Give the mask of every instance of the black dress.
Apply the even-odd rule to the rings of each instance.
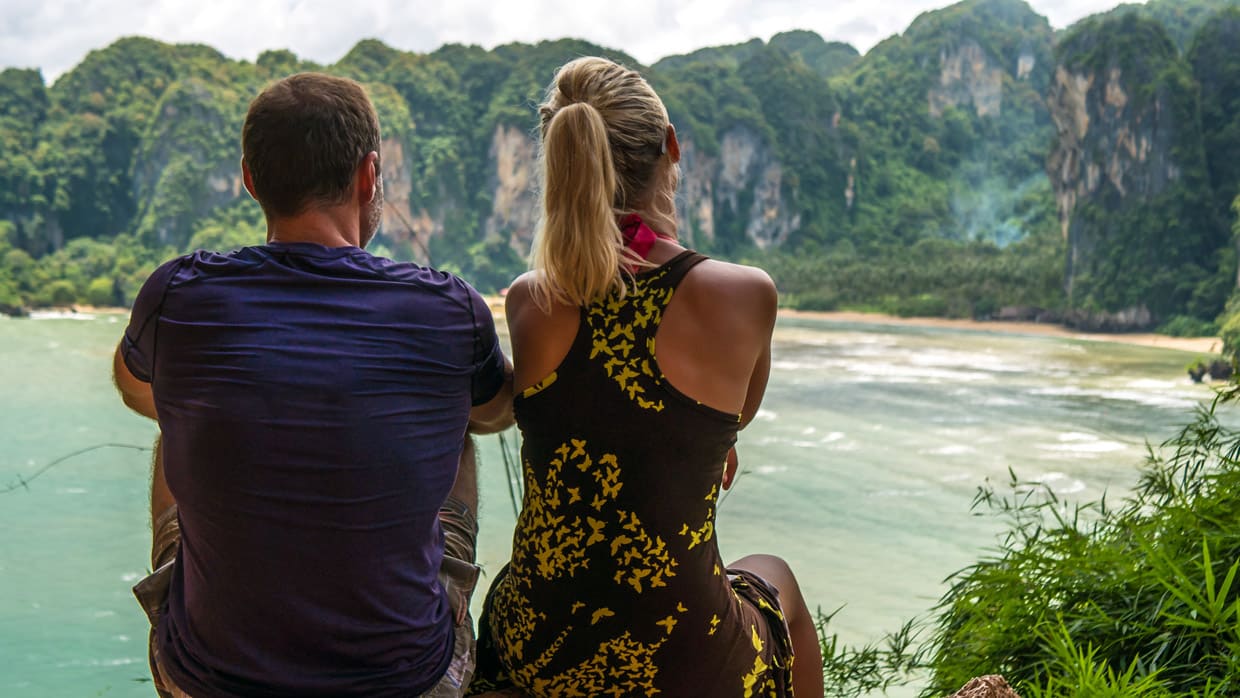
[[[726,454],[735,441],[740,417],[708,407],[679,392],[665,380],[654,357],[656,335],[663,312],[686,273],[705,257],[688,251],[657,268],[639,273],[629,293],[582,309],[579,330],[570,351],[555,372],[516,398],[516,416],[523,438],[524,501],[514,537],[512,560],[490,587],[479,629],[479,663],[472,691],[515,686],[534,696],[791,696],[791,644],[774,589],[752,574],[724,569],[714,534],[716,503]]]

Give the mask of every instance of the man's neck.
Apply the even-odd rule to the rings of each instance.
[[[332,207],[307,210],[293,216],[278,218],[268,218],[267,223],[268,232],[266,240],[270,243],[311,243],[329,247],[361,246],[357,214],[356,210],[349,211],[347,207]]]

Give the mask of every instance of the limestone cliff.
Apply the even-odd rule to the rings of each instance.
[[[241,118],[242,96],[228,88],[195,78],[172,83],[162,96],[134,158],[129,177],[133,200],[139,203],[137,233],[151,243],[181,248],[187,243],[194,227],[202,217],[244,196],[238,162],[234,155],[237,137],[232,126]]]
[[[1090,329],[1127,330],[1146,328],[1188,302],[1198,286],[1208,282],[1218,266],[1217,253],[1224,241],[1223,232],[1210,212],[1195,86],[1187,67],[1160,25],[1133,14],[1082,24],[1059,44],[1058,61],[1048,100],[1058,137],[1046,164],[1058,205],[1062,233],[1067,243],[1066,284],[1070,307],[1069,322]]]
[[[749,130],[739,126],[723,134],[717,154],[705,154],[688,134],[683,138],[680,188],[678,192],[679,233],[688,243],[709,249],[719,234],[718,220],[726,219],[726,227],[740,231],[746,240],[761,248],[780,245],[800,223],[800,217],[785,200],[783,169],[771,146]],[[493,131],[485,165],[487,183],[485,191],[489,200],[483,224],[483,240],[503,241],[521,258],[529,253],[541,206],[538,196],[537,144],[529,131],[500,123]],[[444,235],[444,217],[428,210],[408,211],[407,185],[401,177],[385,171],[385,183],[391,216],[385,219],[385,234],[392,235],[397,225],[414,231],[414,236],[424,239]],[[400,147],[384,143],[387,150]]]
[[[487,162],[491,207],[485,222],[485,237],[489,239],[502,239],[523,257],[529,253],[541,208],[537,187],[538,176],[537,157],[537,144],[528,131],[500,123],[495,129]]]
[[[783,195],[783,168],[770,147],[747,128],[737,127],[722,134],[718,155],[705,154],[689,136],[682,145],[682,170],[679,203],[681,236],[691,244],[707,248],[718,237],[720,225],[743,232],[744,239],[762,249],[781,244],[800,223],[800,215],[791,210]]]
[[[1005,71],[983,49],[974,38],[967,38],[958,45],[941,50],[939,58],[941,69],[938,82],[928,90],[929,111],[932,116],[941,117],[946,107],[962,106],[973,109],[979,117],[1000,115],[1002,106],[1002,94]],[[1030,53],[1017,67],[1018,74],[1027,75],[1035,61]]]

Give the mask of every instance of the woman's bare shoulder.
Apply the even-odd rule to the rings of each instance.
[[[539,298],[539,293],[545,293],[545,290],[538,288],[542,273],[537,270],[531,270],[520,275],[509,285],[505,300],[505,309],[510,319],[515,315],[520,314],[548,319],[564,316],[576,317],[578,311],[575,307],[562,303],[553,297]]]
[[[729,307],[734,310],[741,309],[764,315],[774,315],[778,302],[778,293],[774,282],[764,270],[756,267],[709,259],[697,265],[686,279],[695,295],[715,306]]]

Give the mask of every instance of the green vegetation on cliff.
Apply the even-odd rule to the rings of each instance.
[[[1195,77],[1200,86],[1202,137],[1210,178],[1214,191],[1218,216],[1226,218],[1232,198],[1240,194],[1240,60],[1236,60],[1237,49],[1240,45],[1240,2],[1212,16],[1194,40],[1187,56]]]
[[[1057,41],[1046,20],[1020,0],[968,0],[924,15],[865,55],[802,30],[666,58],[644,70],[665,100],[684,144],[681,235],[706,253],[770,267],[788,302],[808,308],[878,308],[904,313],[991,316],[1003,308],[1112,311],[1147,302],[1156,321],[1185,317],[1177,326],[1200,326],[1216,316],[1232,286],[1234,258],[1225,234],[1228,201],[1235,195],[1236,131],[1234,13],[1206,22],[1198,10],[1229,5],[1196,0],[1175,12],[1166,0],[1154,0],[1142,12],[1164,23],[1204,28],[1184,59],[1153,21],[1085,22]],[[572,39],[495,47],[448,45],[426,55],[400,51],[374,40],[361,41],[335,65],[316,66],[287,51],[265,51],[254,63],[230,60],[208,47],[129,38],[95,52],[47,88],[36,71],[0,71],[0,304],[8,308],[104,298],[109,283],[115,303],[129,300],[134,277],[162,258],[200,245],[261,241],[261,214],[241,189],[237,170],[239,126],[247,102],[266,82],[297,70],[319,69],[355,78],[368,86],[384,128],[385,222],[378,244],[397,258],[424,260],[462,274],[484,291],[498,290],[522,270],[536,218],[534,108],[556,67],[579,54],[603,54],[640,68],[631,56]],[[1173,185],[1124,196],[1082,193],[1064,224],[1061,186],[1046,164],[1060,137],[1047,99],[1059,70],[1084,71],[1100,91],[1116,68],[1133,123],[1154,129],[1148,159],[1167,165]],[[1105,170],[1110,151],[1090,146],[1077,154],[1082,173]],[[69,264],[88,249],[114,266]],[[1119,144],[1119,128],[1092,132]],[[1143,107],[1164,110],[1156,129]]]
[[[1240,0],[1148,0],[1142,3],[1124,3],[1102,16],[1116,16],[1135,12],[1162,25],[1178,48],[1183,51],[1188,50],[1198,31],[1210,24],[1212,15],[1226,8],[1240,7]]]
[[[1131,12],[1082,22],[1064,36],[1055,50],[1061,67],[1052,97],[1063,134],[1052,159],[1054,182],[1062,203],[1069,202],[1067,223],[1069,304],[1083,313],[1083,323],[1105,326],[1107,314],[1148,311],[1157,319],[1179,314],[1208,318],[1219,309],[1235,283],[1235,256],[1213,200],[1202,138],[1198,84],[1161,24]]]

